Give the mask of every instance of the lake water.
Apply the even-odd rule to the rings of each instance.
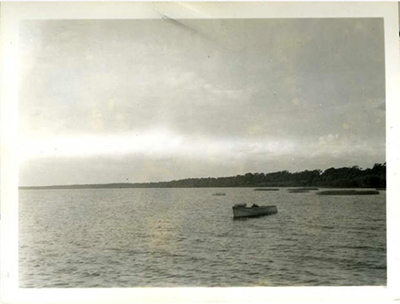
[[[255,191],[249,188],[192,189],[107,189],[73,190],[21,190],[19,202],[19,281],[20,287],[111,287],[242,286],[323,286],[386,285],[386,194],[383,190],[379,195],[365,196],[319,196],[314,193],[289,193],[286,189],[270,192]],[[233,220],[231,206],[237,203],[272,204],[278,206],[278,214],[259,218],[243,220]],[[216,192],[224,192],[227,196],[212,196]]]

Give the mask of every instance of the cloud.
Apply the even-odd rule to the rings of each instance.
[[[39,160],[43,165],[46,159],[61,159],[120,158],[137,164],[139,159],[157,167],[165,159],[177,164],[185,163],[187,172],[196,176],[196,172],[217,176],[238,170],[242,171],[299,168],[332,162],[343,164],[357,162],[363,154],[365,161],[377,162],[385,152],[384,70],[383,25],[379,19],[291,19],[233,20],[184,20],[184,25],[160,20],[89,20],[29,21],[20,25],[20,57],[19,132],[21,143],[21,156],[25,164]],[[189,167],[190,160],[203,165]],[[182,164],[182,176],[186,168]]]
[[[20,157],[22,161],[26,161],[39,158],[50,158],[59,157],[63,158],[90,157],[105,156],[105,157],[133,155],[139,155],[142,157],[160,159],[158,158],[178,157],[192,159],[236,159],[254,157],[293,154],[296,150],[296,143],[291,141],[266,138],[259,140],[240,138],[224,138],[200,136],[189,136],[175,133],[170,130],[159,127],[145,133],[135,133],[113,136],[100,136],[86,135],[70,137],[51,137],[39,140],[26,140],[20,142]]]

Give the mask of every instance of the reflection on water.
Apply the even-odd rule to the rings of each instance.
[[[226,196],[215,196],[216,189],[107,189],[85,190],[20,190],[20,287],[95,287],[178,286],[259,286],[382,285],[386,285],[386,207],[385,192],[375,196],[318,196],[313,193],[290,193],[285,190],[266,192],[243,188],[232,188],[222,189]],[[238,203],[272,204],[278,206],[278,214],[259,218],[237,221],[233,221],[231,207]]]

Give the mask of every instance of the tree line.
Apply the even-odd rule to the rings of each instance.
[[[167,182],[151,183],[148,185],[162,187],[321,187],[344,188],[386,188],[386,163],[382,164],[376,164],[371,168],[363,169],[358,166],[337,168],[330,168],[324,171],[318,169],[314,170],[307,170],[299,172],[291,173],[286,170],[272,173],[247,173],[243,175],[239,175],[230,177],[208,178],[192,178],[179,180],[175,180]]]
[[[174,188],[227,187],[316,187],[339,188],[386,188],[386,163],[380,164],[376,163],[372,168],[363,169],[358,166],[337,168],[330,168],[324,171],[317,169],[291,173],[287,171],[282,171],[270,173],[248,173],[241,175],[226,177],[191,178],[161,182],[139,183],[121,183],[103,184],[81,185],[48,186],[44,187],[21,187],[21,189],[72,189],[95,188]]]

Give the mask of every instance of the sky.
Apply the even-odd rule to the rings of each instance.
[[[19,47],[19,109],[20,185],[90,184],[95,183],[163,181],[193,177],[210,177],[229,176],[251,172],[297,171],[359,165],[364,169],[385,161],[385,85],[383,19],[352,19],[195,19],[177,20],[165,19],[143,20],[59,20],[25,21],[20,24]]]

